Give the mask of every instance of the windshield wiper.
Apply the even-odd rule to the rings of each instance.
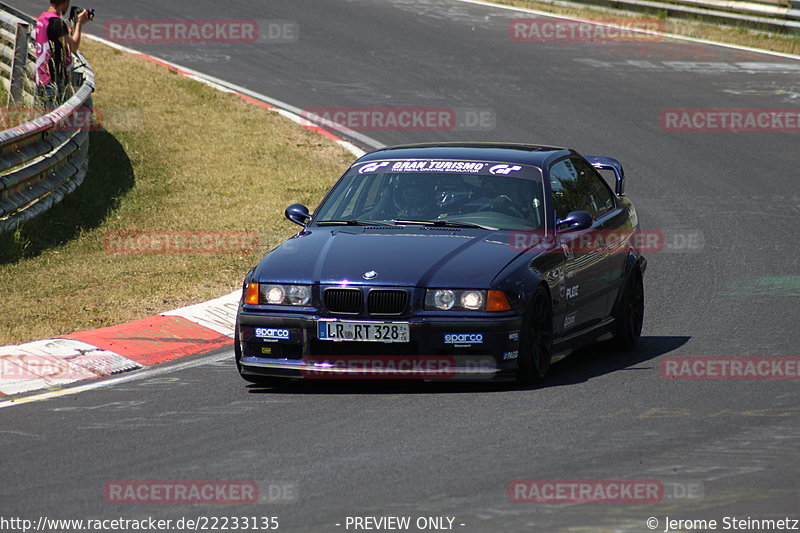
[[[387,226],[393,225],[389,223],[384,221],[360,220],[356,219],[349,220],[330,220],[316,221],[315,224],[320,226],[331,225],[339,225],[362,226],[370,226],[374,225]]]
[[[398,225],[411,224],[415,224],[442,227],[465,228],[471,228],[491,230],[496,230],[499,228],[467,222],[460,222],[445,220],[423,220],[401,219],[394,219],[392,222]]]

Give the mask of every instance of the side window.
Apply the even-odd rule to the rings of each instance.
[[[593,209],[589,211],[595,219],[599,218],[616,208],[613,195],[606,183],[593,167],[585,161],[581,159],[571,159],[572,162],[579,175],[579,180],[585,183],[585,188],[587,191],[589,199]]]
[[[570,158],[558,162],[551,166],[549,175],[553,197],[553,200],[557,218],[563,218],[572,211],[586,211],[594,216],[594,211],[586,181],[585,179],[579,179],[581,176]]]

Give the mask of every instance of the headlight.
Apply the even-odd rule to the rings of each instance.
[[[430,289],[426,291],[425,308],[431,310],[438,310],[442,311],[457,310],[482,311],[484,310],[485,295],[486,291],[480,290],[462,290],[440,289]]]
[[[267,285],[262,289],[262,293],[264,296],[265,303],[275,305],[279,305],[284,303],[285,291],[284,287],[279,285]]]
[[[494,312],[511,310],[511,306],[502,290],[463,290],[441,289],[427,289],[425,297],[425,309],[445,311],[481,311]]]
[[[248,287],[245,303],[252,304],[254,303],[275,305],[309,306],[311,301],[311,287],[306,285],[259,284],[251,283]],[[258,286],[258,301],[256,302],[254,296],[255,291],[254,286]]]
[[[463,291],[460,298],[461,307],[471,310],[481,310],[483,307],[484,298],[483,291]]]
[[[452,309],[456,301],[455,292],[451,290],[434,290],[433,303],[435,308],[443,310],[447,310]]]
[[[309,286],[297,285],[289,286],[287,293],[287,301],[292,305],[307,306],[311,299],[311,289]]]

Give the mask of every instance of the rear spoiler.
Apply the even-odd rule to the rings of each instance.
[[[593,156],[586,156],[585,158],[594,168],[604,170],[610,170],[614,172],[616,184],[615,193],[619,196],[624,196],[624,187],[625,177],[624,170],[621,163],[617,160],[611,157]]]

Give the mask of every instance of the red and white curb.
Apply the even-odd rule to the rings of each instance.
[[[60,337],[0,348],[0,396],[8,396],[67,385],[79,381],[110,376],[191,355],[209,352],[230,345],[234,334],[235,320],[241,291],[236,291],[228,295],[198,304],[166,312],[162,314],[115,326],[83,331]]]
[[[193,355],[205,353],[230,345],[234,335],[235,321],[241,290],[219,298],[120,325],[78,332],[60,337],[11,346],[0,347],[0,397],[9,396],[62,387],[80,381],[106,377]],[[360,147],[337,136],[305,117],[303,111],[288,104],[225,81],[117,44],[86,33],[85,37],[164,66],[183,76],[199,81],[218,90],[236,95],[247,101],[272,110],[300,125],[332,140],[357,157],[366,153]],[[366,146],[377,148],[384,146],[378,141],[339,125],[326,122],[325,127],[331,128],[361,142]],[[8,398],[0,407],[13,404],[15,400]]]

